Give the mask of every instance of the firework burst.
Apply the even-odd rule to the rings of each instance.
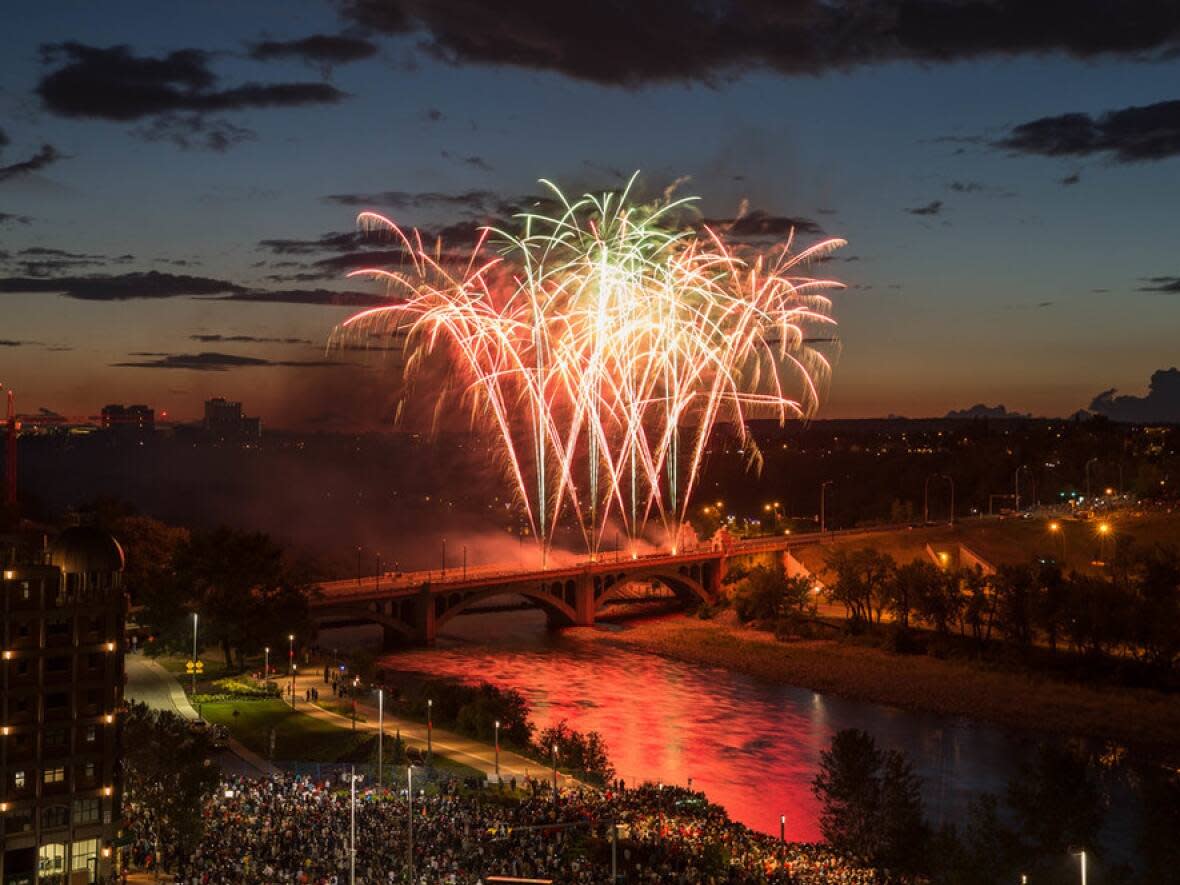
[[[792,254],[792,237],[760,251],[729,244],[724,230],[678,224],[691,199],[630,203],[631,184],[622,192],[568,199],[553,184],[542,182],[554,192],[557,210],[549,214],[524,212],[515,231],[484,228],[473,250],[460,261],[375,212],[360,215],[364,227],[386,229],[399,240],[407,261],[400,270],[369,268],[353,273],[386,281],[391,303],[355,314],[334,331],[333,342],[404,333],[407,377],[414,377],[430,354],[443,353],[470,413],[494,433],[527,518],[544,552],[562,521],[577,524],[592,555],[601,548],[609,525],[633,540],[658,521],[672,540],[679,535],[712,430],[727,422],[757,459],[746,425],[754,417],[803,418],[814,412],[831,369],[828,362],[809,342],[808,330],[833,324],[827,292],[842,284],[801,275],[804,265],[845,243],[833,238]]]

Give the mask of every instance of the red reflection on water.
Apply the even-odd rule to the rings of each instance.
[[[563,719],[579,730],[601,732],[619,776],[631,783],[648,780],[693,785],[728,810],[732,817],[762,831],[778,835],[780,815],[786,814],[789,840],[819,841],[818,805],[810,789],[821,750],[827,747],[831,734],[822,697],[804,690],[767,686],[722,670],[694,666],[613,647],[594,640],[561,639],[544,635],[520,615],[500,615],[460,621],[450,638],[443,638],[434,649],[407,651],[383,659],[388,667],[474,681],[486,681],[521,691],[533,706],[533,719],[540,729]]]

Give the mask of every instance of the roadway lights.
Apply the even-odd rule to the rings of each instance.
[[[1060,529],[1060,525],[1057,521],[1053,521],[1048,524],[1048,530],[1051,532],[1058,532]]]

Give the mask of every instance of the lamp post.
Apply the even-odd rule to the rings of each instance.
[[[1016,469],[1014,479],[1014,506],[1016,511],[1020,512],[1020,484],[1019,486],[1020,475],[1022,471],[1027,471],[1032,484],[1033,500],[1033,507],[1035,508],[1037,503],[1036,498],[1036,481],[1031,468],[1027,465],[1021,465]]]
[[[356,732],[357,716],[357,692],[359,685],[359,676],[354,676],[352,684],[351,698],[352,704],[352,730]]]
[[[427,765],[432,764],[432,714],[433,700],[428,698],[427,746]]]
[[[1081,885],[1087,885],[1087,853],[1084,848],[1079,851],[1081,880]]]
[[[1104,521],[1099,523],[1097,530],[1100,541],[1100,546],[1099,557],[1104,563],[1106,558],[1105,549],[1105,544],[1107,536],[1111,533],[1111,527],[1110,523]]]
[[[826,532],[826,510],[825,505],[826,489],[833,484],[833,480],[825,480],[821,482],[820,507],[820,528],[821,534]]]
[[[1088,500],[1091,496],[1090,467],[1100,459],[1095,456],[1086,461],[1084,468],[1084,472],[1086,496]]]
[[[786,817],[783,813],[780,817],[780,843],[785,844],[785,827]]]
[[[446,575],[447,551],[447,546],[446,539],[442,538],[442,565],[441,574],[444,579]]]
[[[361,582],[362,562],[362,546],[358,545],[356,548],[357,558],[356,582],[359,586]]]
[[[380,552],[376,552],[376,567],[375,586],[375,590],[380,591],[380,583],[382,572],[382,558]]]
[[[553,802],[556,811],[558,804],[558,764],[557,757],[558,749],[556,743],[552,747],[553,782]]]
[[[356,782],[355,765],[350,768],[350,885],[355,885],[356,880],[355,876],[356,870],[356,830],[355,821],[356,799]]]
[[[198,613],[193,611],[193,632],[192,663],[191,694],[195,695],[197,662],[198,623]]]
[[[462,548],[462,576],[463,580],[466,580],[467,574],[467,546],[464,544]]]
[[[499,741],[500,721],[496,719],[495,724],[495,772],[497,783],[500,784],[500,745]]]
[[[293,645],[294,639],[294,635],[289,633],[289,665],[291,702],[294,710],[295,704],[295,665]]]
[[[269,679],[269,657],[270,649],[268,645],[267,647],[264,647],[264,685],[268,683]]]
[[[414,862],[413,839],[413,793],[412,776],[413,766],[408,764],[407,769],[408,820],[408,859],[409,881],[414,883]]]
[[[379,718],[378,741],[378,762],[377,785],[380,790],[383,780],[383,689],[378,688],[378,706]]]
[[[1063,563],[1066,557],[1065,536],[1060,522],[1054,520],[1049,522],[1048,527],[1049,532],[1060,539],[1061,555]]]

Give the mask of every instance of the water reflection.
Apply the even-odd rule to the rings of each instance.
[[[928,813],[933,824],[963,818],[969,797],[982,791],[1001,791],[1027,743],[1022,738],[985,725],[825,696],[807,689],[772,685],[721,669],[698,666],[545,631],[543,617],[528,612],[455,619],[433,649],[408,651],[383,659],[389,668],[495,683],[520,690],[531,702],[538,727],[564,719],[578,729],[600,731],[621,777],[629,781],[649,780],[685,784],[690,780],[742,822],[765,832],[777,834],[779,815],[786,814],[788,839],[818,840],[818,806],[809,789],[821,755],[835,730],[854,726],[871,732],[881,746],[907,751],[923,779]]]

